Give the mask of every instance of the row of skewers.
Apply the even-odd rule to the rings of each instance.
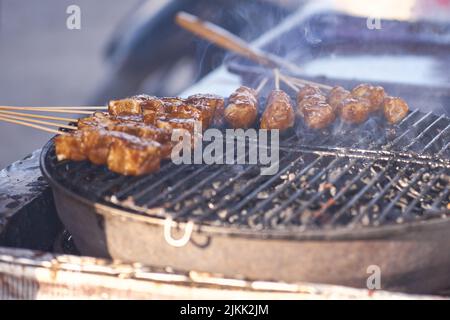
[[[195,129],[196,123],[200,123],[203,131],[212,126],[222,126],[225,122],[229,127],[246,129],[254,126],[258,118],[259,94],[269,81],[266,77],[256,89],[242,86],[229,96],[226,107],[224,98],[216,95],[196,95],[186,98],[161,98],[144,95],[118,100],[110,101],[107,107],[49,108],[0,107],[0,120],[31,126],[35,128],[57,133],[55,140],[56,152],[58,160],[89,161],[97,165],[107,165],[111,171],[125,175],[141,175],[158,171],[162,160],[169,158],[175,143],[171,139],[173,131],[177,129],[184,129],[194,138],[196,134]],[[372,114],[383,113],[389,123],[396,123],[407,115],[409,108],[402,99],[387,96],[383,88],[364,84],[348,91],[341,87],[330,88],[319,84],[307,83],[303,80],[282,75],[275,70],[275,90],[271,91],[259,125],[261,129],[285,131],[294,126],[296,118],[302,118],[304,123],[312,129],[323,129],[329,126],[338,118],[348,123],[359,124],[367,120]],[[78,120],[76,125],[44,121],[39,119],[74,122],[68,118],[27,114],[18,112],[26,109],[67,113],[80,113],[90,115]],[[297,91],[296,104],[294,108],[290,97],[286,92],[280,89],[280,80]],[[58,126],[68,132],[43,127],[42,124]]]

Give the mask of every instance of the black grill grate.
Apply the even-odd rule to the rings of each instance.
[[[52,177],[70,189],[87,198],[137,213],[170,216],[179,221],[191,221],[211,225],[270,230],[293,229],[298,231],[331,228],[374,226],[404,223],[408,221],[446,218],[450,214],[449,199],[450,165],[450,118],[414,111],[394,128],[385,126],[383,119],[374,118],[361,127],[346,127],[338,124],[327,133],[320,134],[309,132],[300,125],[297,132],[283,137],[280,150],[279,171],[275,176],[261,176],[258,165],[187,165],[177,166],[169,162],[165,163],[159,173],[143,177],[123,177],[110,172],[105,168],[85,163],[57,163],[52,149],[47,155],[45,163]]]

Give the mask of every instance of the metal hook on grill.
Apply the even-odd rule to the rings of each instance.
[[[184,235],[179,239],[174,239],[171,232],[173,223],[173,218],[169,217],[165,220],[164,225],[164,237],[167,243],[172,246],[175,247],[183,247],[189,243],[193,230],[194,226],[194,222],[190,221],[186,224],[185,229]]]

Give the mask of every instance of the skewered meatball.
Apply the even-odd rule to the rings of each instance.
[[[338,86],[332,89],[329,94],[327,102],[336,112],[338,110],[339,106],[343,101],[349,97],[351,93],[347,90],[342,87]]]
[[[302,101],[298,103],[297,108],[297,112],[300,116],[304,117],[304,109],[308,107],[320,104],[325,104],[327,100],[325,96],[320,94],[315,94],[313,95],[305,96]]]
[[[336,114],[332,107],[328,104],[324,102],[321,102],[316,104],[308,104],[303,107],[302,112],[304,120],[306,124],[309,128],[320,130],[326,128],[334,122],[336,118]]]
[[[336,114],[334,109],[327,103],[327,98],[323,94],[319,88],[311,86],[306,86],[301,89],[297,96],[297,112],[304,120],[307,126],[313,129],[322,129],[328,126],[334,122],[336,118]]]
[[[387,97],[384,101],[383,108],[384,110],[384,114],[387,120],[390,124],[395,124],[399,122],[406,117],[409,111],[409,109],[408,105],[403,99],[395,97]]]
[[[370,112],[370,103],[368,100],[352,98],[346,98],[339,106],[339,113],[342,120],[348,123],[356,124],[360,124],[365,122],[369,118]]]
[[[386,96],[384,88],[377,86],[377,87],[366,84],[361,84],[354,88],[351,93],[354,98],[360,99],[364,99],[370,102],[369,108],[370,106],[370,112],[376,112],[382,110],[384,100]]]
[[[307,85],[300,89],[300,90],[297,95],[297,104],[300,104],[306,97],[316,95],[323,95],[322,91],[317,87],[309,85]]]
[[[240,86],[229,98],[229,103],[224,113],[225,118],[232,128],[241,128],[245,129],[251,127],[254,123],[257,117],[258,103],[257,95],[256,91],[250,88],[244,86]]]
[[[284,91],[278,90],[273,90],[270,95],[268,99],[266,110],[263,114],[260,125],[261,129],[274,130],[278,129],[282,131],[292,127],[294,124],[295,118],[295,114],[289,97]]]

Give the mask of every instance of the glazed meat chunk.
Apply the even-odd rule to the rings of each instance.
[[[225,110],[224,115],[227,122],[231,127],[236,129],[239,128],[245,129],[251,127],[254,123],[257,117],[258,107],[258,102],[257,95],[256,91],[250,88],[244,86],[240,86],[229,98],[229,103]]]
[[[361,84],[353,89],[351,93],[354,98],[361,100],[369,100],[369,112],[376,112],[382,110],[384,100],[386,96],[384,88],[378,86],[374,86],[367,84]]]
[[[386,98],[383,105],[384,113],[385,116],[387,120],[390,124],[395,124],[399,122],[405,118],[408,115],[409,111],[409,107],[408,105],[403,99],[394,97],[390,97]]]
[[[352,124],[359,124],[363,123],[368,120],[370,113],[370,103],[366,100],[359,99],[353,98],[346,98],[339,106],[339,112],[341,119],[345,122]]]
[[[274,130],[276,129],[282,131],[287,129],[293,127],[295,119],[295,114],[289,97],[284,91],[278,90],[273,90],[268,99],[266,110],[263,114],[260,127],[261,129]]]
[[[327,101],[329,105],[334,109],[332,110],[338,111],[339,107],[339,106],[343,101],[349,97],[351,93],[347,90],[342,87],[338,86],[332,89],[329,94]]]

